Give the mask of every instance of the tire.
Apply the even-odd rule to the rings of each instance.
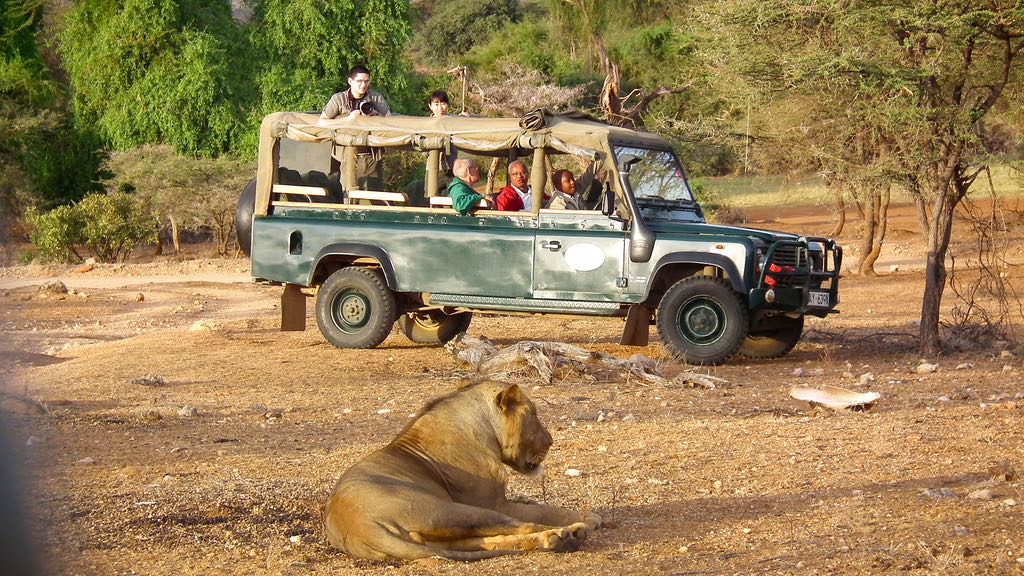
[[[321,332],[332,345],[339,348],[372,348],[384,341],[389,334],[396,318],[395,296],[387,286],[382,276],[376,271],[361,267],[347,267],[339,270],[330,275],[318,291],[316,303],[316,317]]]
[[[236,206],[236,220],[235,224],[236,234],[236,240],[239,247],[246,256],[251,256],[251,233],[256,194],[256,179],[254,178],[247,183],[240,196]]]
[[[769,359],[782,357],[789,353],[795,346],[802,335],[804,316],[794,318],[784,315],[775,315],[764,319],[751,329],[748,335],[738,352],[740,356],[752,359]]]
[[[677,360],[695,365],[720,365],[735,354],[746,338],[749,330],[749,315],[745,304],[726,281],[707,276],[694,276],[679,281],[669,288],[659,304],[657,318],[658,332],[666,348]]]
[[[467,330],[472,319],[472,313],[468,312],[453,314],[447,314],[440,310],[432,310],[425,312],[411,312],[399,317],[398,324],[404,334],[410,341],[420,344],[442,344],[451,340],[459,333]]]

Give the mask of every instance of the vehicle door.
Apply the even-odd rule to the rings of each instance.
[[[625,290],[624,268],[626,244],[626,233],[621,220],[605,216],[599,211],[540,210],[534,245],[533,298],[544,299],[605,301],[615,301]]]

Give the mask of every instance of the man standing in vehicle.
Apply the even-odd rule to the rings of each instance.
[[[360,115],[372,115],[389,116],[391,113],[389,105],[380,93],[370,89],[371,79],[371,72],[366,66],[359,64],[351,68],[348,74],[349,89],[332,95],[324,108],[320,117],[320,122],[341,117],[350,119]]]
[[[362,115],[375,116],[391,116],[389,104],[380,93],[370,90],[371,78],[370,70],[360,63],[349,70],[348,79],[349,89],[332,95],[323,110],[318,122],[318,126],[331,126],[331,120],[342,119],[352,119]],[[357,152],[356,169],[356,177],[360,179],[367,177],[376,178],[379,182],[383,177],[383,165],[379,152],[367,147],[360,147]]]

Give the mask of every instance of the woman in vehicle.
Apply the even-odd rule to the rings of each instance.
[[[579,199],[576,195],[576,180],[573,174],[568,170],[562,169],[554,172],[552,176],[552,181],[554,192],[547,206],[550,209],[556,209],[579,210],[584,209],[580,206]]]

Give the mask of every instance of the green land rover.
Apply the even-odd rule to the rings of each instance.
[[[833,240],[706,223],[672,147],[657,135],[608,125],[581,114],[553,114],[540,110],[522,119],[459,117],[372,116],[318,123],[317,114],[277,113],[266,116],[261,127],[258,171],[239,199],[238,224],[240,242],[251,257],[254,279],[282,285],[282,330],[304,330],[306,297],[315,296],[315,316],[325,339],[338,348],[370,348],[381,344],[397,321],[402,332],[416,343],[444,343],[469,327],[473,313],[625,316],[622,344],[646,345],[653,320],[664,346],[676,359],[693,364],[720,364],[737,354],[751,358],[774,358],[790,352],[802,335],[805,314],[823,317],[836,311],[842,250]],[[483,206],[464,216],[453,210],[444,192],[445,170],[454,155],[481,160],[493,182],[517,159],[531,167],[532,211],[507,212]],[[403,166],[423,165],[420,178],[401,190],[385,190],[381,178],[358,175],[360,154],[409,156]],[[554,210],[543,207],[548,171],[561,165],[579,174],[579,192],[584,210]]]

